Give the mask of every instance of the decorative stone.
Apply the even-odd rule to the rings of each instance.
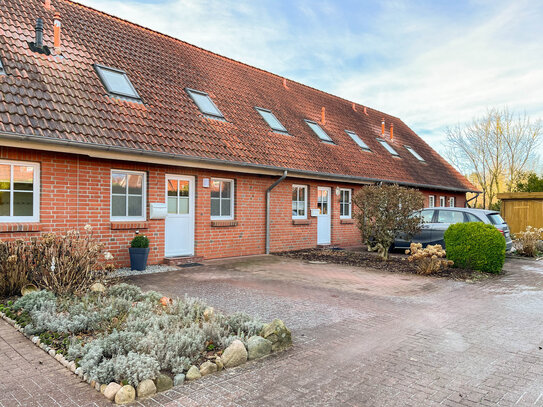
[[[243,343],[239,340],[234,340],[231,345],[226,348],[222,354],[221,359],[223,363],[225,368],[229,368],[238,366],[246,362],[248,354],[246,349]]]
[[[174,386],[182,385],[185,380],[185,375],[183,374],[178,374],[174,376],[174,378],[173,383],[174,381]]]
[[[213,318],[214,312],[214,308],[212,307],[208,307],[204,310],[203,315],[205,321],[209,321]]]
[[[280,319],[275,319],[270,323],[265,325],[262,330],[260,336],[272,342],[272,351],[276,351],[283,350],[291,346],[292,342],[291,333]]]
[[[171,377],[167,375],[163,374],[158,374],[158,375],[155,381],[156,381],[156,390],[157,392],[161,392],[169,389],[173,387],[173,381]]]
[[[34,336],[33,338],[32,336],[32,341],[34,344],[38,344],[38,343],[40,340],[38,336]]]
[[[147,379],[140,382],[137,387],[137,394],[138,398],[144,398],[149,397],[157,393],[157,388],[153,380]]]
[[[188,371],[186,375],[186,379],[190,381],[191,380],[195,380],[201,378],[201,374],[199,368],[193,365]]]
[[[100,383],[96,382],[94,386],[94,387],[96,391],[100,391],[101,386]]]
[[[218,371],[222,371],[224,369],[224,365],[221,358],[216,356],[215,363],[217,366]]]
[[[58,353],[54,356],[57,361],[62,362],[63,358],[63,355],[59,353]]]
[[[248,339],[247,345],[248,351],[248,359],[251,360],[261,358],[270,354],[272,350],[272,342],[259,336],[253,336]]]
[[[136,392],[134,388],[133,387],[129,385],[125,385],[120,388],[116,394],[114,399],[116,404],[126,404],[130,403],[134,401],[136,396]]]
[[[22,297],[32,292],[38,291],[38,288],[33,284],[28,284],[24,286],[23,286],[21,290]]]
[[[81,367],[77,367],[79,368],[76,368],[74,373],[79,376],[81,376],[83,373],[83,371]]]
[[[97,282],[90,286],[90,291],[102,293],[106,291],[106,287],[101,283]]]
[[[96,381],[95,380],[91,380],[90,385],[90,386],[94,388],[96,384]]]
[[[55,350],[51,349],[50,349],[48,353],[49,353],[50,356],[55,357],[56,353]]]
[[[71,361],[68,366],[71,372],[75,373],[76,371],[76,365],[74,361]]]
[[[113,382],[110,382],[106,387],[103,394],[108,400],[112,401],[114,400],[117,393],[121,388],[122,386],[117,383]]]
[[[202,377],[212,373],[216,372],[218,369],[217,365],[214,363],[210,361],[206,361],[201,365],[199,370]]]
[[[100,389],[100,391],[103,395],[105,391],[105,390],[107,387],[107,385],[105,384],[101,384]]]

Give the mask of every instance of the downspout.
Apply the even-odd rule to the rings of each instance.
[[[465,207],[468,208],[470,207],[469,204],[470,201],[475,200],[478,198],[481,193],[482,192],[475,192],[475,196],[474,196],[465,202]]]
[[[266,234],[265,239],[266,237],[265,248],[265,253],[268,254],[270,253],[270,201],[271,191],[280,183],[287,177],[287,170],[285,170],[282,176],[277,180],[267,189],[266,194]]]

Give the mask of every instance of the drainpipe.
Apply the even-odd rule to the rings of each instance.
[[[471,198],[465,202],[465,207],[469,208],[470,207],[469,204],[470,201],[475,200],[478,198],[481,193],[480,192],[476,192],[474,197]]]
[[[271,191],[281,182],[287,177],[287,172],[285,169],[282,176],[277,180],[267,189],[266,194],[266,232],[265,253],[268,254],[270,253],[270,222],[271,224],[270,217],[270,201]]]

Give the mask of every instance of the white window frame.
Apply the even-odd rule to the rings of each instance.
[[[435,208],[435,195],[429,195],[428,198],[428,208]]]
[[[204,116],[215,119],[226,121],[226,120],[222,112],[215,103],[208,93],[206,92],[190,88],[185,88],[185,90],[198,109]],[[204,111],[194,95],[197,95],[201,96],[206,97],[213,107],[215,108],[216,112]]]
[[[442,207],[446,207],[446,197],[444,196],[440,196],[439,206]]]
[[[111,169],[109,181],[110,185],[110,221],[146,221],[146,217],[147,213],[146,209],[147,207],[147,198],[146,194],[147,186],[147,176],[146,172],[142,171],[138,171],[118,169]],[[113,216],[113,207],[112,209],[113,204],[112,177],[113,173],[120,173],[128,175],[129,174],[142,175],[142,216]],[[127,198],[128,198],[128,178],[127,180],[127,190],[126,194]],[[128,199],[126,201],[127,209],[127,215],[128,213]]]
[[[293,191],[296,188],[302,188],[304,191],[304,211],[305,215],[302,216],[298,215],[292,215],[292,219],[307,219],[308,213],[307,214],[308,204],[308,198],[307,200],[308,194],[308,190],[307,185],[293,184],[292,187]],[[292,198],[291,201],[291,214],[292,212],[292,201],[293,203]],[[298,202],[300,201],[295,201]]]
[[[282,123],[275,115],[271,110],[259,107],[255,107],[255,108],[265,122],[272,130],[272,131],[277,132],[283,134],[288,134],[288,132],[284,125]],[[268,121],[265,116],[265,113],[267,113],[274,117],[280,127],[273,127]]]
[[[340,193],[340,219],[351,219],[352,217],[352,189],[345,188],[341,188],[339,189]],[[347,215],[341,215],[341,209],[342,203],[341,199],[342,199],[343,192],[349,192],[349,203],[348,201],[349,214]]]
[[[234,220],[234,205],[235,195],[234,190],[235,184],[233,179],[219,178],[211,178],[211,184],[215,181],[229,182],[231,185],[230,202],[231,200],[230,211],[231,215],[227,216],[211,216],[211,200],[216,198],[212,198],[210,193],[210,220]],[[221,202],[220,191],[219,194],[219,208],[221,208]]]
[[[311,120],[305,119],[304,120],[313,133],[320,139],[318,140],[328,143],[335,144],[333,140],[320,125],[316,122]],[[312,126],[314,126],[322,131],[322,134],[318,134],[320,133]]]
[[[134,100],[142,100],[138,93],[131,81],[126,72],[122,70],[98,64],[94,64],[95,70],[104,86],[110,95],[117,96],[125,97]],[[132,94],[123,92],[116,91],[111,88],[106,78],[102,73],[102,71],[108,71],[116,73],[124,77],[127,82],[133,93]]]
[[[456,207],[456,202],[455,197],[449,197],[449,207]]]
[[[13,166],[25,166],[33,168],[33,216],[0,216],[0,223],[27,222],[39,222],[40,210],[40,163],[22,161],[4,160],[0,160],[0,164],[11,166],[10,177],[10,213],[13,213],[13,202],[14,204],[13,196],[14,192],[13,175]]]
[[[350,136],[350,137],[362,150],[367,152],[371,152],[371,150],[367,144],[353,131],[347,130],[344,131]]]

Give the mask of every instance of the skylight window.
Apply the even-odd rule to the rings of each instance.
[[[366,151],[371,151],[371,150],[367,144],[355,133],[351,131],[345,130],[345,131],[353,140],[359,147]]]
[[[393,147],[388,144],[385,140],[381,139],[377,139],[380,144],[392,155],[396,156],[400,156],[399,155],[393,148]]]
[[[213,102],[207,93],[194,90],[186,88],[186,91],[196,104],[201,112],[206,115],[212,116],[218,118],[224,118],[224,116]]]
[[[0,60],[0,74],[4,74],[5,72],[2,62],[1,58]]]
[[[422,162],[426,161],[411,147],[406,145],[405,144],[405,148],[418,160]]]
[[[308,124],[308,125],[319,138],[324,141],[333,143],[333,141],[321,127],[315,122],[307,120],[304,121]]]
[[[256,109],[266,122],[272,129],[272,130],[284,133],[288,133],[286,129],[271,111],[266,109],[260,108],[257,107]]]
[[[94,66],[107,91],[111,94],[134,99],[140,99],[140,97],[124,71],[117,69],[103,66],[95,64]]]

